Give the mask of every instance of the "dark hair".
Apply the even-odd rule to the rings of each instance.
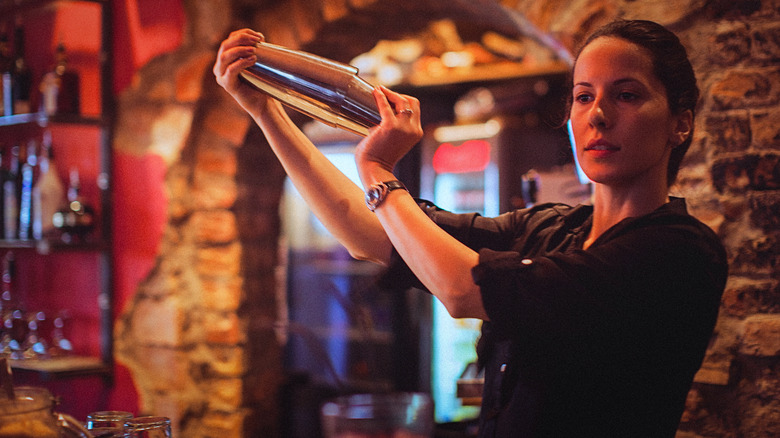
[[[689,109],[695,118],[695,111],[699,96],[699,92],[694,71],[688,58],[686,50],[676,35],[661,25],[651,21],[641,20],[619,20],[610,23],[599,29],[587,38],[576,53],[575,63],[584,48],[595,39],[602,37],[613,37],[625,40],[645,49],[651,59],[653,67],[653,72],[663,85],[665,89],[670,111],[674,114],[679,114]],[[684,142],[672,149],[667,170],[667,183],[671,186],[676,179],[683,158],[692,143],[693,129],[692,123],[690,133]]]

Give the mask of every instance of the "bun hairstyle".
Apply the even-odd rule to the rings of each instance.
[[[653,72],[663,85],[665,89],[670,111],[674,114],[679,114],[689,109],[694,117],[699,95],[699,91],[694,71],[687,55],[687,51],[676,35],[658,23],[644,20],[619,20],[610,23],[597,30],[587,38],[576,53],[575,63],[583,49],[594,40],[601,37],[611,37],[623,39],[645,49],[653,64]],[[670,187],[676,179],[682,161],[692,142],[693,128],[692,124],[691,131],[686,139],[679,145],[672,149],[667,170],[667,182]]]

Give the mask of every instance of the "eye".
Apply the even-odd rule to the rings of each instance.
[[[639,96],[635,93],[627,91],[623,91],[618,94],[618,99],[622,101],[629,102],[636,100]]]
[[[587,103],[591,101],[592,101],[592,97],[588,94],[584,93],[580,93],[575,96],[575,101],[579,103]]]

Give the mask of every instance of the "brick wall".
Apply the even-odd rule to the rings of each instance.
[[[263,31],[276,43],[312,51],[344,61],[372,47],[377,38],[394,38],[423,27],[428,20],[446,13],[471,17],[479,23],[505,23],[487,6],[496,2],[455,0],[347,0],[205,1],[185,0],[188,28],[182,48],[153,60],[141,70],[132,87],[121,96],[115,148],[123,152],[160,154],[169,166],[164,188],[169,195],[169,218],[156,267],[144,281],[117,323],[117,358],[132,371],[143,410],[172,417],[179,436],[274,436],[278,434],[276,394],[283,379],[280,346],[272,332],[277,308],[274,274],[279,223],[277,211],[283,173],[247,117],[215,84],[210,70],[216,47],[228,31],[246,25]],[[686,0],[669,5],[652,0],[520,0],[502,2],[522,12],[532,23],[570,47],[598,25],[617,17],[653,19],[673,28],[688,47],[700,80],[702,98],[694,142],[674,193],[688,197],[693,212],[719,233],[728,249],[731,271],[715,336],[690,396],[679,437],[766,437],[780,434],[780,292],[778,288],[780,149],[780,7],[775,0]]]

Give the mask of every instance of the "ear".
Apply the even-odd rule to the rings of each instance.
[[[672,147],[676,147],[683,143],[692,133],[693,115],[691,110],[686,110],[675,116],[675,120],[670,135],[670,142]]]

